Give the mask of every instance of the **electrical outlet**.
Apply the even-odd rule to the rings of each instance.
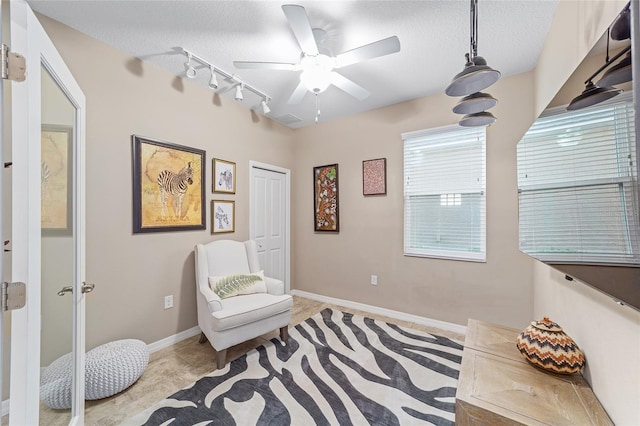
[[[371,284],[373,285],[377,285],[378,283],[378,279],[377,275],[371,275]]]
[[[173,307],[173,295],[169,295],[164,297],[164,309],[168,309]]]

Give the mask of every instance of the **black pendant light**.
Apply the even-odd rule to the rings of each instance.
[[[477,113],[465,115],[459,122],[460,126],[467,127],[478,127],[487,126],[494,123],[498,119],[489,112],[484,111]]]
[[[596,84],[601,87],[608,86],[614,86],[631,81],[632,79],[632,63],[631,52],[629,51],[623,60],[606,71],[603,76]]]
[[[453,109],[453,112],[459,114],[473,114],[488,110],[496,105],[499,102],[489,94],[481,92],[477,92],[462,98]]]
[[[574,98],[568,106],[566,110],[576,110],[588,107],[605,101],[616,96],[622,92],[622,90],[609,87],[599,87],[589,80],[585,89],[579,96]]]
[[[612,39],[620,41],[629,39],[631,36],[631,24],[630,1],[618,16],[611,26],[610,34]]]
[[[485,89],[495,83],[500,77],[500,72],[489,67],[485,59],[477,55],[477,22],[478,18],[477,9],[477,4],[478,0],[471,0],[471,37],[470,52],[465,55],[467,61],[463,70],[454,77],[452,81],[445,90],[445,93],[450,96],[466,96]]]

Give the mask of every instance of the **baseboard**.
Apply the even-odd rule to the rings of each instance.
[[[428,318],[393,310],[360,303],[331,297],[294,289],[290,291],[292,295],[332,304],[360,310],[389,317],[400,320],[408,321],[427,326],[462,334],[466,334],[467,327],[460,325],[443,321]]]
[[[197,326],[186,330],[168,337],[152,343],[148,344],[149,353],[153,353],[177,343],[190,337],[198,335],[201,331],[199,327]]]

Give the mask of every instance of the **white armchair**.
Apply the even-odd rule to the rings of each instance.
[[[252,274],[260,271],[256,242],[251,240],[243,242],[227,240],[218,240],[205,244],[197,244],[195,248],[195,263],[198,324],[202,332],[200,343],[208,340],[217,353],[216,358],[217,369],[223,368],[226,363],[227,348],[280,328],[280,338],[285,342],[288,338],[288,325],[291,319],[292,297],[284,292],[284,282],[264,276],[267,292],[235,296],[221,299],[210,287],[209,277],[221,277],[236,274]]]

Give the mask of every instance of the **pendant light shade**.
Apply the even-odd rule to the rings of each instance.
[[[610,35],[613,40],[628,40],[631,36],[631,23],[630,2],[625,8],[619,15],[611,26]]]
[[[609,87],[599,87],[589,81],[584,91],[578,96],[571,101],[566,110],[577,110],[591,106],[607,100],[616,96],[622,92],[622,90]]]
[[[629,51],[623,60],[605,72],[602,78],[597,82],[597,86],[601,87],[614,86],[631,81],[632,79],[632,63],[631,52]]]
[[[467,96],[487,88],[493,84],[499,79],[501,75],[499,71],[495,70],[488,66],[485,59],[479,56],[475,56],[472,61],[468,61],[463,70],[455,76],[449,86],[445,89],[445,93],[450,96]]]
[[[481,127],[489,125],[494,123],[498,119],[489,112],[478,112],[480,113],[469,114],[464,116],[459,122],[460,126],[467,127]]]
[[[489,94],[480,92],[478,92],[467,96],[460,100],[457,105],[453,108],[453,112],[457,114],[473,114],[488,110],[496,105],[499,102]]]

